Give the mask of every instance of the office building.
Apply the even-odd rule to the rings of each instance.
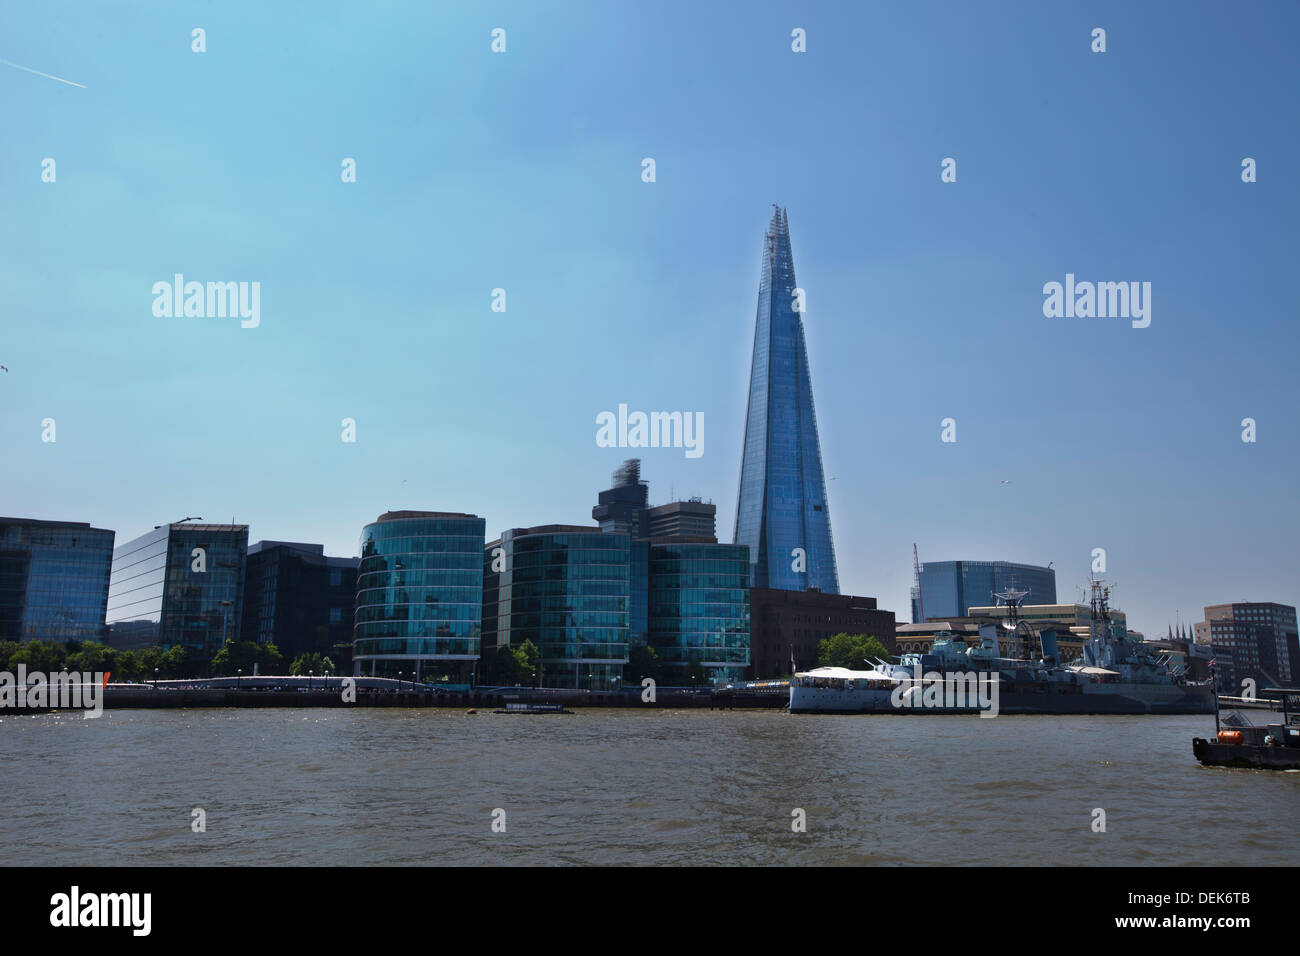
[[[491,648],[518,647],[529,641],[539,650],[541,673],[529,678],[541,687],[613,691],[620,686],[629,651],[632,562],[630,535],[597,527],[558,524],[508,530],[480,550],[480,570],[485,576],[483,619],[488,627],[486,641]]]
[[[1297,614],[1294,606],[1264,602],[1241,602],[1204,607],[1204,614],[1216,660],[1216,676],[1233,696],[1241,695],[1245,680],[1253,680],[1257,691],[1266,687],[1291,686],[1300,678],[1300,649],[1298,645]]]
[[[287,664],[303,653],[319,653],[330,658],[336,667],[349,674],[354,622],[358,558],[325,556],[323,545],[261,540],[249,546],[246,561],[243,625],[243,639],[277,645]]]
[[[817,666],[820,640],[842,633],[875,637],[891,654],[895,652],[895,617],[893,612],[878,609],[876,598],[849,595],[827,594],[813,590],[797,591],[753,587],[750,592],[751,672],[753,678],[762,679],[788,676],[798,670],[807,670]]]
[[[118,646],[160,645],[165,648],[182,646],[208,661],[223,647],[224,640],[241,640],[244,574],[249,526],[179,522],[163,525],[118,547],[114,550],[106,613],[111,642]]]
[[[825,594],[837,594],[839,589],[827,497],[802,319],[803,299],[795,278],[787,215],[778,208],[772,218],[764,242],[736,519],[733,541],[749,547],[752,587],[801,591],[814,588]]]
[[[960,617],[975,613],[970,609],[996,604],[994,595],[1010,587],[1028,592],[1021,601],[1025,605],[1055,605],[1057,601],[1055,572],[1053,568],[1003,561],[928,561],[921,565],[919,601],[914,589],[912,600],[912,622]]]
[[[0,517],[0,641],[103,642],[106,638],[106,610],[115,534],[110,530],[93,528],[87,523]]]
[[[750,649],[749,550],[743,545],[719,544],[706,538],[679,537],[648,541],[648,644],[655,648],[666,671],[667,684],[684,684],[688,667],[700,665],[705,679],[713,684],[743,680],[749,664]]]
[[[458,687],[470,685],[480,653],[485,520],[475,515],[449,512],[399,511],[384,513],[362,530],[357,581],[353,665],[355,675],[390,677]]]
[[[602,531],[626,534],[633,539],[643,539],[688,536],[716,541],[716,505],[696,497],[652,507],[648,505],[648,484],[640,478],[640,459],[628,459],[613,473],[613,487],[598,493],[598,504],[592,509],[592,516]]]

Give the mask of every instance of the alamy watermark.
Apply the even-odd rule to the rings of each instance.
[[[686,459],[700,458],[703,453],[704,420],[702,412],[628,412],[627,404],[619,404],[617,413],[602,410],[596,417],[597,430],[596,442],[599,447],[639,448],[684,448]]]
[[[160,281],[153,284],[151,292],[155,297],[152,308],[153,315],[160,318],[183,317],[213,318],[240,317],[242,328],[256,328],[260,323],[260,281],[220,282],[186,282],[182,273],[176,273],[171,282]]]
[[[28,672],[25,664],[19,664],[16,673],[0,670],[0,711],[11,709],[59,709],[63,710],[84,709],[83,717],[89,719],[101,717],[103,708],[103,691],[106,686],[108,674],[101,672],[61,672],[48,675],[39,671]]]
[[[1075,274],[1067,273],[1064,284],[1052,281],[1043,285],[1044,296],[1043,313],[1045,317],[1111,317],[1132,319],[1132,328],[1147,328],[1151,322],[1151,282],[1075,282]]]
[[[995,673],[971,672],[944,674],[932,671],[923,673],[918,663],[913,670],[913,677],[899,682],[891,692],[890,701],[895,709],[953,709],[978,710],[980,717],[996,717],[999,712],[999,675]]]

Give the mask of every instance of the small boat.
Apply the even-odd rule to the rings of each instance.
[[[1267,688],[1261,692],[1265,697],[1281,699],[1281,721],[1260,726],[1252,724],[1248,718],[1233,710],[1222,720],[1216,707],[1216,735],[1210,739],[1193,738],[1193,754],[1203,765],[1267,769],[1300,770],[1300,688]]]

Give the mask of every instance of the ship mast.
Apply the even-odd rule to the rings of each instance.
[[[1031,660],[1033,630],[1025,621],[1028,631],[1021,646],[1019,637],[1018,629],[1022,621],[1019,614],[1020,602],[1030,591],[1017,589],[1013,585],[1007,587],[1001,592],[996,592],[992,595],[1000,602],[1004,602],[1007,609],[1007,619],[1002,626],[1009,631],[1012,638],[1016,640],[1024,660]]]

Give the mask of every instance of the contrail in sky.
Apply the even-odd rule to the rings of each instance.
[[[49,74],[0,58],[0,63],[44,77],[52,79],[62,83],[85,89],[84,85]]]

